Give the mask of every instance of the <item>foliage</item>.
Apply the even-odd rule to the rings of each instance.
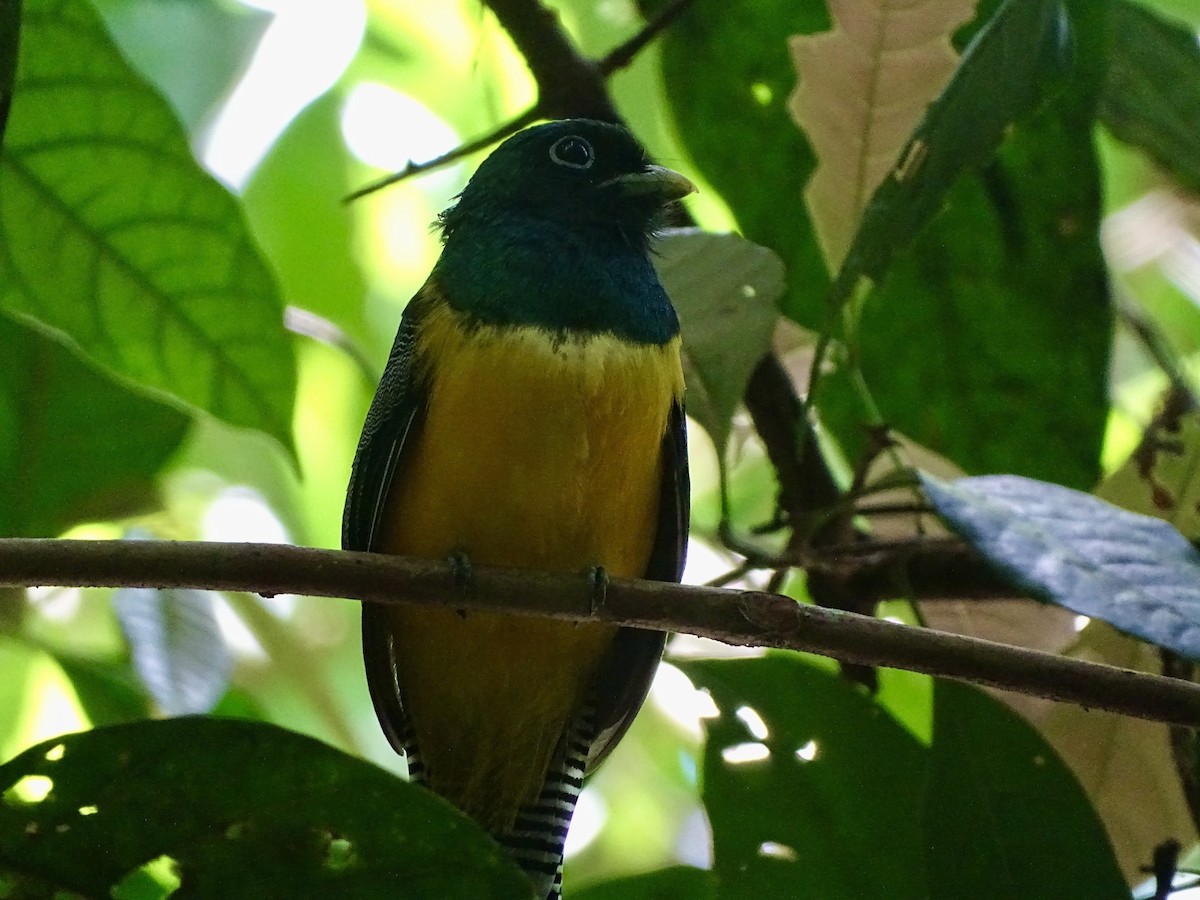
[[[862,34],[822,59],[829,85],[861,84],[863,69],[888,73],[888,93],[863,92],[850,134],[787,109],[797,85],[825,110],[843,109],[788,53],[847,19],[848,0],[692,1],[609,87],[617,107],[657,156],[704,186],[689,208],[701,229],[665,236],[658,263],[682,316],[692,412],[693,581],[786,546],[804,561],[863,538],[919,542],[932,526],[921,508],[901,526],[872,513],[870,490],[896,484],[903,452],[871,442],[883,424],[980,479],[922,482],[939,515],[1023,590],[1195,660],[1194,551],[1177,532],[1083,495],[1108,470],[1105,497],[1196,536],[1195,415],[1172,403],[1142,435],[1166,382],[1186,400],[1200,331],[1196,271],[1176,249],[1195,239],[1200,62],[1193,27],[1169,14],[1167,0],[982,0],[961,28],[948,3],[928,41],[949,72],[933,87]],[[346,206],[340,198],[386,170],[436,156],[526,110],[535,93],[518,47],[478,2],[278,4],[271,15],[224,0],[0,0],[0,536],[90,535],[279,540],[334,546],[352,447],[399,314],[438,252],[428,225],[466,181],[466,160]],[[377,730],[362,680],[355,605],[294,598],[38,589],[0,592],[0,762],[0,895],[231,896],[394,893],[397,878],[420,896],[524,896],[521,880],[470,822],[393,775],[403,768]],[[1194,842],[1194,764],[1167,728],[1120,727],[1077,711],[1058,715],[906,673],[880,672],[874,694],[814,658],[774,653],[666,666],[638,725],[584,795],[603,831],[579,822],[566,877],[571,897],[1119,897],[1164,839]],[[552,3],[573,40],[597,57],[628,38],[667,3]],[[1090,624],[1077,641],[1068,624],[1054,651],[1158,667],[1156,650]],[[809,213],[803,192],[821,166],[855,160],[849,208]],[[1130,245],[1116,245],[1102,221],[1130,205],[1176,211]],[[788,460],[811,481],[819,468],[839,506],[785,507]],[[772,350],[806,406],[790,393],[739,408]],[[1020,607],[1008,633],[1046,647],[1045,609]],[[869,151],[894,102],[908,110],[879,161]],[[819,579],[778,581],[801,601],[822,601]],[[242,720],[152,717],[204,709]],[[928,604],[887,608],[912,622]],[[974,624],[992,609],[978,602],[960,619]],[[835,271],[821,248],[847,250]],[[819,428],[795,428],[802,410]]]

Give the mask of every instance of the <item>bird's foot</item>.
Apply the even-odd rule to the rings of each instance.
[[[465,552],[455,551],[447,559],[451,569],[453,588],[457,593],[464,594],[468,591],[473,579],[473,568],[469,558]],[[459,610],[459,615],[466,618],[466,610]]]
[[[602,566],[595,566],[588,569],[586,574],[591,588],[589,613],[594,619],[604,607],[609,579],[606,569]]]

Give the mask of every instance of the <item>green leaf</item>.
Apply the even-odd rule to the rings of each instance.
[[[1138,3],[1118,2],[1113,5],[1110,63],[1099,109],[1101,120],[1119,139],[1138,147],[1191,191],[1200,191],[1200,83],[1200,51],[1194,30],[1169,22]]]
[[[94,360],[136,383],[174,396],[234,424],[266,430],[288,446],[296,376],[292,341],[282,326],[282,304],[272,278],[250,238],[236,201],[195,163],[182,129],[163,99],[132,70],[116,50],[95,11],[84,0],[27,0],[13,109],[0,162],[0,305],[60,339],[68,339]]]
[[[175,589],[124,588],[115,592],[112,599],[113,608],[131,650],[134,668],[162,713],[173,716],[211,711],[228,689],[234,663],[217,624],[213,603],[215,595],[207,591]]]
[[[675,866],[658,871],[620,878],[592,885],[580,890],[572,890],[570,900],[718,900],[718,884],[713,872],[688,866]],[[727,900],[732,900],[732,896],[727,890],[720,895]]]
[[[65,347],[0,315],[0,486],[0,535],[12,537],[53,537],[79,522],[132,515],[154,504],[157,498],[155,476],[183,439],[189,420],[176,410],[124,388],[81,361]]]
[[[824,0],[762,0],[734,5],[722,0],[695,0],[662,36],[661,62],[666,95],[679,136],[700,171],[731,208],[746,238],[775,250],[788,270],[788,291],[781,305],[782,311],[802,324],[813,326],[821,323],[823,308],[818,301],[828,289],[829,277],[801,195],[815,165],[813,151],[786,111],[786,101],[795,84],[795,71],[787,47],[788,35],[828,30],[831,21]],[[640,6],[647,17],[666,5],[664,0],[641,0]],[[697,65],[698,60],[720,61],[720,65]]]
[[[768,351],[778,315],[776,304],[784,289],[784,268],[776,254],[737,235],[705,233],[697,229],[670,229],[655,245],[654,266],[679,315],[685,354],[688,413],[706,429],[719,452],[727,442],[733,415],[755,368]]]
[[[1014,476],[989,476],[945,482],[922,473],[921,482],[928,498],[948,526],[971,544],[999,572],[1025,593],[1088,616],[1103,619],[1125,632],[1194,659],[1200,659],[1200,553],[1173,527],[1162,520],[1125,511],[1090,495],[1056,485]]]
[[[926,752],[916,739],[854,686],[808,664],[795,655],[773,654],[761,659],[690,662],[681,666],[697,686],[710,692],[721,717],[709,720],[703,779],[703,798],[713,831],[714,868],[723,896],[770,898],[820,897],[824,900],[924,900],[923,832],[915,815],[924,790]],[[763,738],[747,725],[743,706],[755,711],[768,732]],[[767,757],[743,764],[728,761],[743,753]]]
[[[174,861],[183,882],[175,898],[345,897],[468,900],[529,900],[529,881],[476,826],[435,795],[314,740],[262,723],[198,718],[183,718],[110,727],[54,739],[30,749],[0,768],[0,870],[53,882],[56,888],[99,897],[144,864],[165,855]]]
[[[975,688],[939,680],[935,686],[934,736],[923,810],[927,836],[926,855],[931,900],[1087,897],[1091,900],[1128,898],[1128,893],[1103,827],[1073,775],[1036,731],[1007,707]]]
[[[1113,321],[1104,261],[1097,237],[1101,215],[1098,165],[1092,145],[1079,134],[1090,127],[1090,112],[1066,98],[1016,126],[992,166],[962,178],[950,192],[946,207],[909,249],[898,256],[865,304],[858,331],[861,368],[884,420],[910,438],[937,451],[970,472],[1012,472],[1080,488],[1091,487],[1099,476],[1099,454],[1108,418],[1108,369]],[[862,416],[858,402],[829,393],[821,412],[841,435],[851,435]]]

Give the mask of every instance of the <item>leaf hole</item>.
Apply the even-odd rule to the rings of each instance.
[[[786,844],[773,841],[765,841],[758,847],[758,852],[759,856],[789,862],[795,862],[798,858],[798,853],[794,848]]]
[[[165,854],[129,872],[110,892],[111,900],[163,900],[176,892],[182,884],[178,863],[170,856]]]
[[[65,744],[59,743],[45,753],[44,759],[51,762],[61,760],[65,754]]]
[[[767,84],[763,82],[756,82],[751,87],[751,94],[754,100],[761,106],[767,106],[772,102],[774,95],[772,88]]]
[[[24,804],[28,805],[40,803],[50,794],[54,784],[53,780],[43,775],[25,775],[3,793],[3,799],[10,805]]]
[[[84,817],[94,815],[99,812],[98,807],[94,805],[87,805],[79,808],[78,811],[79,815]]]
[[[746,742],[737,744],[724,748],[721,755],[724,762],[734,766],[765,761],[771,756],[769,748],[761,742]]]
[[[329,833],[326,837],[326,846],[322,864],[325,869],[335,872],[345,871],[356,864],[357,858],[353,845],[349,840]]]

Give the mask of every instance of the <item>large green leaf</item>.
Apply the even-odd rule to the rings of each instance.
[[[95,11],[83,0],[26,0],[14,103],[0,162],[0,307],[59,337],[67,337],[93,359],[144,386],[173,395],[234,424],[263,429],[288,445],[296,374],[291,339],[283,327],[281,302],[272,278],[248,235],[237,202],[195,163],[181,127],[163,99],[134,72],[116,50]]]
[[[722,896],[790,899],[811,897],[826,900],[918,900],[925,897],[922,829],[915,814],[924,790],[926,752],[917,740],[855,686],[804,662],[796,655],[773,654],[761,659],[691,662],[681,666],[698,687],[708,690],[721,714],[708,722],[702,793],[713,831],[714,865]],[[758,724],[742,707],[754,710],[768,733],[756,732]],[[737,763],[739,756],[761,759]]]
[[[0,315],[0,537],[54,537],[72,525],[83,521],[125,516],[141,511],[156,502],[155,475],[184,438],[189,420],[177,410],[124,388],[84,363],[65,347]]]
[[[1093,900],[1121,900],[1129,895],[1102,825],[1075,778],[1042,737],[1010,709],[976,688],[939,680],[935,687],[934,735],[923,815],[927,837],[926,852],[931,900],[1000,900],[1083,897]]]
[[[861,365],[885,421],[971,472],[1008,471],[1083,488],[1094,484],[1099,474],[1099,452],[1108,416],[1107,373],[1113,323],[1104,262],[1098,240],[1100,213],[1099,176],[1094,151],[1086,135],[1089,117],[1059,103],[1016,127],[993,165],[961,180],[950,193],[945,210],[894,263],[865,305],[860,326]],[[845,435],[862,415],[850,400],[831,393],[822,411]]]
[[[1166,21],[1139,3],[1118,2],[1113,5],[1110,65],[1100,107],[1101,120],[1118,138],[1137,146],[1192,191],[1200,191],[1200,51],[1194,30]]]
[[[1077,613],[1103,619],[1123,631],[1193,659],[1200,659],[1200,553],[1173,527],[1161,519],[1128,512],[1095,497],[1056,485],[1013,476],[989,476],[946,482],[922,474],[923,488],[940,516],[1015,586],[1035,597],[1061,605]]]
[[[174,898],[334,897],[469,900],[529,900],[529,881],[476,826],[435,795],[311,739],[264,724],[233,720],[182,718],[109,727],[44,742],[0,767],[0,868],[19,878],[44,879],[59,889],[100,897],[141,865],[165,855],[174,861],[182,883]]]

